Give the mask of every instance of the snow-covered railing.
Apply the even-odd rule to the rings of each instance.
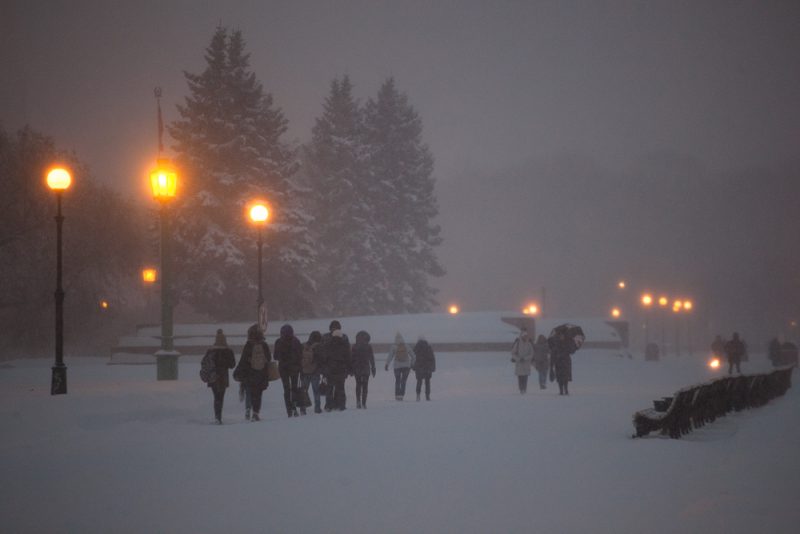
[[[633,417],[633,424],[636,432],[633,437],[641,437],[656,431],[676,439],[723,416],[732,411],[739,411],[753,407],[762,406],[774,398],[784,395],[791,385],[791,374],[794,366],[777,369],[764,374],[729,376],[712,380],[708,382],[680,389],[670,398],[653,402],[663,409],[663,404],[669,404],[665,411],[660,411],[653,408],[637,411]]]

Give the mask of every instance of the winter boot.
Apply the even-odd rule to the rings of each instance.
[[[315,405],[314,412],[317,414],[323,413],[322,412],[321,406],[319,402],[316,402]]]
[[[426,394],[426,401],[430,401],[431,399],[429,394]]]
[[[357,401],[357,409],[361,409],[362,407],[362,405],[360,401]]]
[[[301,415],[305,415],[307,414],[305,406],[300,408],[300,413]]]
[[[416,396],[416,400],[418,403],[421,399],[420,393],[417,393]]]
[[[249,409],[247,409],[245,413],[245,417],[247,421],[250,421],[251,419],[251,413]]]
[[[222,425],[222,422],[220,418],[217,418],[215,421],[217,425]]]
[[[260,421],[259,413],[257,412],[253,412],[252,414],[251,421],[255,422]]]
[[[292,415],[295,417],[299,417],[299,414],[296,408],[293,411]]]

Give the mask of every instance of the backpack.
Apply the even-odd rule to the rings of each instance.
[[[397,348],[395,355],[396,360],[399,362],[407,362],[409,358],[407,349],[405,344],[401,343]]]
[[[218,378],[216,370],[216,364],[213,351],[209,350],[204,356],[201,361],[200,377],[203,382],[207,384],[211,384],[217,381]]]
[[[256,343],[253,347],[250,362],[251,367],[253,370],[260,371],[264,369],[266,364],[266,356],[265,352],[261,343]]]
[[[303,345],[302,360],[301,358],[302,372],[305,374],[312,374],[316,370],[316,366],[313,360],[314,352],[314,347],[309,344]]]

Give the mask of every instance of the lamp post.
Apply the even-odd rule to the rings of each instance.
[[[62,228],[64,219],[61,208],[63,192],[71,186],[71,173],[63,167],[55,167],[48,171],[46,179],[49,188],[55,192],[57,201],[57,213],[55,217],[57,232],[56,275],[55,306],[55,363],[52,369],[51,390],[51,395],[67,394],[67,369],[63,361],[63,311],[64,293],[62,283]]]
[[[658,301],[659,306],[662,311],[660,312],[661,328],[661,338],[659,352],[661,356],[666,356],[665,347],[665,340],[666,336],[665,332],[666,328],[666,316],[667,314],[666,309],[669,303],[669,299],[665,296],[661,296]]]
[[[258,201],[251,204],[248,214],[251,221],[257,228],[258,267],[258,289],[257,308],[258,322],[264,332],[266,329],[266,308],[264,304],[262,279],[263,249],[263,230],[269,217],[269,208],[262,202]]]
[[[644,308],[645,322],[645,332],[644,349],[646,353],[649,342],[649,315],[648,311],[653,304],[653,300],[652,296],[648,293],[642,295],[641,302]]]
[[[684,312],[686,312],[686,317],[687,343],[687,350],[689,357],[693,356],[692,344],[692,340],[690,326],[690,320],[689,315],[692,312],[694,305],[693,301],[687,299],[683,301],[682,306]]]
[[[158,159],[157,168],[150,173],[150,182],[154,199],[158,201],[160,205],[161,280],[161,349],[155,353],[157,361],[157,380],[178,380],[178,357],[180,353],[174,350],[173,337],[173,305],[171,297],[171,261],[169,203],[175,198],[177,185],[177,174],[167,159]]]

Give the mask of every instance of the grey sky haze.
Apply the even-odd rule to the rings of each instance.
[[[687,229],[647,215],[636,204],[650,198],[664,213],[685,198],[685,187],[658,187],[658,176],[674,185],[703,181],[695,200],[738,181],[727,177],[770,173],[779,190],[783,180],[796,182],[800,141],[800,3],[789,1],[515,1],[192,2],[32,1],[4,0],[0,5],[0,121],[7,130],[27,124],[54,137],[60,146],[74,149],[100,179],[125,192],[145,197],[144,173],[153,160],[156,146],[153,86],[163,86],[165,121],[173,120],[187,90],[182,71],[200,72],[203,52],[217,24],[242,29],[254,71],[290,121],[290,139],[305,142],[333,77],[348,73],[362,101],[374,95],[383,79],[392,75],[423,118],[424,134],[436,160],[445,242],[440,254],[449,274],[440,282],[442,300],[459,299],[468,308],[516,308],[519,294],[535,295],[546,284],[555,311],[602,313],[611,297],[598,287],[624,272],[634,273],[643,288],[657,278],[670,287],[709,292],[708,300],[719,301],[727,289],[709,289],[710,267],[687,267],[683,276],[667,265],[679,257],[695,259],[702,241],[691,238],[700,225],[712,224],[714,237],[727,235],[716,217],[704,222],[701,205],[683,209]],[[767,221],[751,211],[754,241],[779,230],[770,225],[797,224],[795,186],[776,200],[792,220]],[[578,176],[601,205],[585,199],[574,202],[580,213],[554,209],[539,196],[544,193],[565,203],[581,182],[564,184]],[[769,269],[756,263],[730,272],[734,284],[770,273]],[[630,241],[647,242],[656,239],[668,244],[642,257]],[[585,219],[592,211],[629,214],[605,225],[601,217]],[[800,285],[796,280],[779,291],[788,302],[795,303]],[[559,234],[582,253],[554,252]],[[787,320],[795,304],[783,304],[772,320]],[[789,272],[799,264],[793,248],[785,265]],[[727,328],[750,319],[734,316],[720,323]],[[527,217],[526,206],[536,205],[541,217]],[[652,190],[636,191],[635,183],[653,184]],[[731,202],[749,206],[734,190]],[[774,244],[780,249],[792,241],[788,236]],[[476,237],[492,242],[476,250]],[[541,233],[553,238],[523,240]],[[558,212],[571,221],[553,221]]]

